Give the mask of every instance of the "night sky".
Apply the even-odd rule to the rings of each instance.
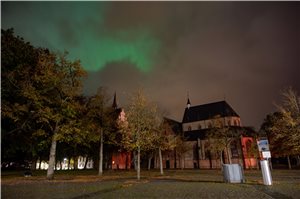
[[[279,102],[279,91],[289,86],[300,92],[300,2],[1,2],[1,25],[3,29],[14,28],[15,34],[22,37],[37,47],[46,47],[54,51],[69,51],[71,59],[80,59],[84,68],[88,71],[89,75],[84,84],[84,92],[89,95],[94,94],[99,86],[106,86],[111,98],[116,90],[119,106],[126,106],[128,97],[132,91],[142,87],[149,98],[156,102],[165,114],[170,118],[181,121],[186,104],[188,92],[192,106],[226,99],[241,117],[243,125],[252,126],[258,129],[266,115],[276,110],[273,102]]]

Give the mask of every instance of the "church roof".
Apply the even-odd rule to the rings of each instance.
[[[235,116],[240,117],[226,101],[220,101],[218,102],[217,102],[206,104],[195,106],[191,106],[190,108],[186,108],[184,114],[183,120],[182,123],[186,123],[211,119],[216,116],[226,117],[227,116]]]

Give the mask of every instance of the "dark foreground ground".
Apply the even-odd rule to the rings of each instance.
[[[46,173],[40,171],[33,173],[33,177],[23,177],[21,172],[2,172],[1,187],[1,198],[7,199],[22,198],[26,199],[45,198],[53,198],[57,199],[61,198],[80,199],[86,198],[90,199],[99,198],[176,198],[249,198],[253,199],[258,198],[276,198],[280,199],[295,198],[300,198],[300,170],[272,170],[273,186],[266,186],[262,184],[262,176],[261,171],[253,170],[249,171],[245,171],[245,176],[246,182],[242,184],[234,184],[224,183],[222,174],[220,170],[167,170],[163,176],[159,175],[158,169],[153,171],[141,171],[142,179],[139,181],[135,180],[135,171],[106,171],[102,177],[98,177],[95,171],[70,171],[56,172],[54,181],[49,181],[45,179]]]

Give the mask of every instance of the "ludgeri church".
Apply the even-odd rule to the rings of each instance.
[[[221,163],[237,163],[241,165],[246,169],[257,167],[257,160],[254,154],[251,153],[251,148],[255,141],[253,137],[255,133],[252,128],[243,126],[240,117],[226,101],[221,101],[205,104],[192,106],[189,98],[188,98],[182,121],[180,123],[173,120],[168,120],[170,127],[170,131],[175,134],[181,134],[183,137],[183,146],[173,149],[175,150],[165,152],[163,156],[164,167],[167,168],[212,169],[221,167]],[[214,124],[219,123],[221,128],[223,127],[227,129],[228,134],[234,132],[234,136],[231,137],[227,147],[227,150],[222,150],[221,155],[211,149],[213,148],[212,144],[209,140],[208,133],[214,130]],[[158,162],[156,166],[158,169]]]

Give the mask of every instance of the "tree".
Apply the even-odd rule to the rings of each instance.
[[[99,162],[98,175],[102,176],[103,172],[103,149],[104,141],[105,137],[113,136],[111,132],[114,128],[116,119],[115,117],[115,113],[112,107],[107,106],[107,102],[108,100],[107,95],[104,89],[100,87],[97,92],[94,96],[90,97],[87,106],[87,112],[85,120],[90,133],[94,135],[94,139],[92,140],[99,141]]]
[[[209,141],[209,149],[213,152],[217,154],[219,154],[221,165],[223,164],[223,160],[222,153],[225,150],[227,154],[227,158],[230,165],[231,163],[231,159],[229,151],[230,145],[232,141],[238,137],[238,132],[235,131],[228,126],[225,126],[224,119],[219,116],[217,116],[213,118],[212,123],[212,127],[211,129],[207,131],[207,137]]]
[[[181,169],[184,169],[184,154],[188,151],[190,150],[189,144],[186,141],[184,137],[185,136],[179,135],[178,134],[175,138],[175,144],[176,156],[178,153],[179,159],[179,164]]]
[[[176,146],[176,136],[172,134],[169,134],[165,129],[162,125],[158,131],[153,131],[152,145],[149,145],[148,150],[144,153],[148,154],[148,171],[150,168],[151,160],[156,152],[158,152],[159,160],[160,174],[162,175],[164,174],[163,167],[162,152],[170,150],[173,150]]]
[[[282,115],[282,119],[276,120],[274,125],[271,129],[277,134],[275,135],[276,139],[280,139],[285,138],[287,146],[291,148],[291,155],[299,155],[300,153],[300,102],[300,98],[297,94],[297,92],[290,87],[281,92],[282,100],[282,104],[277,106],[278,109]]]
[[[275,157],[286,156],[289,154],[289,148],[286,147],[288,146],[284,144],[286,143],[281,141],[283,140],[278,140],[276,135],[274,134],[278,133],[274,131],[274,127],[277,126],[278,129],[279,125],[280,125],[282,130],[283,129],[285,128],[284,124],[282,127],[283,115],[279,112],[275,112],[271,114],[268,114],[264,120],[263,124],[261,126],[260,131],[260,135],[262,136],[266,136],[268,139],[270,143],[270,152],[271,150],[273,156]]]
[[[137,179],[140,180],[140,159],[141,151],[147,151],[153,147],[152,141],[156,139],[155,138],[156,134],[153,132],[158,132],[162,120],[158,113],[157,107],[149,102],[144,95],[140,89],[132,97],[129,104],[127,112],[127,123],[123,128],[123,137],[122,142],[125,148],[137,152]]]
[[[81,107],[76,98],[81,92],[81,82],[86,73],[81,66],[80,61],[76,61],[72,62],[67,60],[67,52],[59,55],[52,53],[48,49],[34,48],[28,43],[24,42],[22,38],[14,37],[12,30],[2,31],[3,44],[4,48],[2,52],[4,56],[3,63],[4,65],[2,77],[5,81],[4,86],[2,90],[4,95],[3,112],[3,117],[8,123],[17,128],[11,129],[9,133],[17,132],[21,132],[21,135],[27,138],[44,138],[37,143],[30,140],[29,145],[40,148],[46,148],[50,142],[49,166],[47,174],[47,179],[53,179],[56,148],[57,141],[76,142],[81,142],[84,131],[82,131],[78,116],[81,110]]]
[[[63,141],[70,142],[72,141],[80,143],[82,139],[82,133],[86,132],[81,129],[80,120],[79,116],[81,111],[81,104],[75,98],[80,95],[81,89],[81,83],[82,77],[84,77],[86,73],[82,68],[79,61],[71,62],[66,59],[67,53],[65,53],[57,57],[55,54],[49,53],[44,53],[39,56],[38,68],[36,71],[37,74],[33,77],[33,81],[28,84],[24,89],[24,93],[25,95],[34,107],[37,120],[37,122],[46,127],[43,130],[52,136],[49,159],[49,165],[47,173],[47,179],[53,179],[55,162],[55,158],[57,141]]]
[[[283,156],[287,157],[290,170],[291,169],[290,158],[291,155],[297,155],[299,160],[300,148],[299,144],[300,142],[300,99],[296,92],[291,87],[286,89],[281,92],[282,99],[280,105],[276,105],[278,112],[268,115],[264,121],[261,127],[261,133],[265,133],[267,135],[270,142],[270,146],[272,153],[276,157]]]
[[[247,154],[248,157],[247,157],[249,160],[250,169],[252,169],[251,158],[256,158],[254,159],[258,160],[259,154],[258,149],[257,142],[256,144],[256,139],[253,140],[255,141],[252,141],[248,140],[246,144]],[[258,170],[259,168],[258,161],[257,162],[256,160],[256,166]]]
[[[162,123],[160,132],[159,133],[156,137],[156,148],[158,148],[160,164],[160,172],[162,176],[163,174],[163,168],[162,155],[162,151],[165,151],[172,150],[176,147],[178,136],[176,136],[174,132],[170,132],[169,125],[168,127],[167,121],[164,121],[164,123]]]
[[[34,48],[30,43],[25,42],[23,38],[14,35],[13,29],[9,29],[7,30],[1,30],[1,110],[1,117],[2,161],[19,161],[23,162],[25,160],[36,158],[37,154],[43,152],[45,147],[39,147],[41,140],[39,139],[32,139],[32,132],[36,131],[37,127],[35,124],[35,119],[30,109],[30,105],[23,95],[22,90],[23,86],[28,80],[36,67],[38,60],[38,54],[42,49]]]

